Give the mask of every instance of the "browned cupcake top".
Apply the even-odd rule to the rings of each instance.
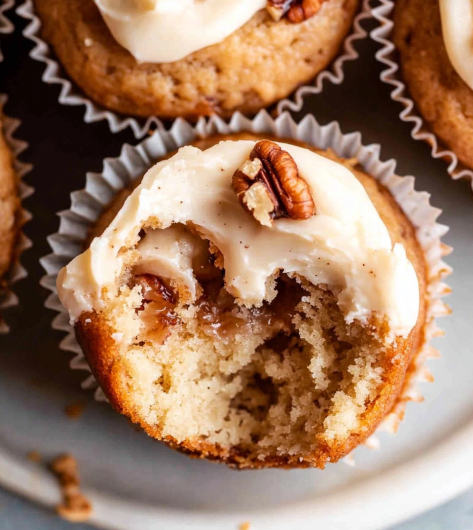
[[[169,63],[139,63],[132,54],[115,40],[93,0],[34,0],[35,9],[42,23],[42,36],[51,46],[68,73],[90,98],[108,108],[126,114],[166,118],[183,117],[194,119],[199,116],[215,114],[230,115],[236,110],[251,114],[288,95],[300,85],[306,83],[327,66],[339,52],[343,40],[350,29],[356,12],[360,5],[360,0],[327,0],[315,15],[299,24],[291,24],[286,17],[276,23],[265,9],[261,9],[246,23],[220,42],[196,51],[179,60]]]

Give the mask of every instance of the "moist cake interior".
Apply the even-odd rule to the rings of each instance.
[[[364,326],[356,321],[348,324],[338,306],[336,295],[324,285],[312,285],[302,278],[280,272],[268,280],[265,301],[260,307],[246,307],[226,291],[223,263],[218,251],[206,242],[204,255],[193,261],[194,275],[199,283],[197,300],[193,303],[185,302],[182,287],[163,277],[136,271],[136,252],[132,249],[122,249],[128,264],[116,295],[109,295],[104,310],[120,349],[119,356],[134,408],[146,423],[159,427],[162,437],[171,437],[178,442],[186,440],[216,444],[224,448],[234,448],[258,458],[311,453],[321,441],[342,441],[362,427],[360,420],[368,405],[376,396],[382,382],[386,340],[380,334],[386,325]],[[148,237],[142,229],[142,239]]]

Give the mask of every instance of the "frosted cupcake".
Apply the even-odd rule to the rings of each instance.
[[[287,143],[245,134],[201,140],[153,166],[136,189],[121,192],[97,222],[89,249],[60,271],[57,282],[58,295],[68,311],[78,339],[93,372],[114,408],[142,426],[150,435],[182,451],[242,468],[323,466],[338,460],[368,438],[397,402],[410,366],[424,345],[428,317],[427,266],[413,226],[387,190],[351,160],[344,160],[304,144]]]
[[[250,114],[287,96],[299,86],[311,80],[336,57],[360,6],[359,0],[205,0],[34,0],[35,11],[42,23],[42,37],[47,41],[74,82],[94,101],[113,111],[142,117],[155,116],[166,118],[207,116],[215,113],[226,116],[237,110]]]
[[[473,169],[473,51],[471,47],[473,36],[473,6],[469,0],[457,0],[453,2],[446,0],[397,0],[395,4],[393,40],[399,53],[402,78],[418,110],[424,119],[426,125],[458,158],[466,166]]]

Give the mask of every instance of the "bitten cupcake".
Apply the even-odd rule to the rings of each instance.
[[[331,151],[320,151],[308,145],[247,134],[208,137],[184,148],[150,168],[137,188],[120,193],[96,223],[90,247],[60,271],[56,286],[90,367],[113,407],[141,425],[149,435],[193,456],[211,459],[241,468],[325,466],[326,462],[335,462],[366,440],[401,398],[401,391],[425,342],[430,321],[427,266],[416,231],[389,191],[357,165],[357,161],[340,159]]]
[[[469,0],[397,0],[395,4],[394,17],[393,41],[399,53],[402,78],[418,110],[424,119],[428,128],[436,135],[447,148],[451,149],[461,162],[473,169],[473,51],[471,44],[473,37],[473,6]]]
[[[217,113],[226,116],[238,110],[251,115],[287,96],[299,86],[310,81],[336,57],[360,6],[359,0],[67,0],[34,0],[34,7],[42,25],[42,37],[47,41],[74,82],[95,102],[113,111],[134,116],[167,118],[186,117],[192,119]]]

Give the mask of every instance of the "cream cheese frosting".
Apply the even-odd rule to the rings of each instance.
[[[301,177],[308,183],[318,214],[306,220],[276,219],[270,227],[262,225],[243,209],[231,185],[233,173],[247,160],[255,141],[224,141],[204,151],[191,146],[182,147],[172,158],[160,162],[150,169],[102,236],[94,239],[88,250],[76,258],[60,272],[57,284],[59,297],[69,312],[72,324],[83,312],[103,309],[103,290],[114,294],[127,264],[120,249],[137,247],[137,266],[143,272],[165,274],[172,280],[187,285],[191,299],[196,297],[196,282],[192,270],[192,258],[198,250],[193,239],[183,240],[179,226],[191,223],[203,237],[212,242],[223,254],[226,289],[241,302],[249,306],[261,304],[265,296],[267,281],[275,272],[298,273],[314,284],[326,283],[338,296],[338,303],[348,322],[357,319],[365,323],[374,311],[387,318],[392,335],[407,336],[416,323],[419,310],[419,290],[417,276],[402,244],[392,244],[388,231],[363,187],[351,171],[342,165],[301,147],[279,143],[295,160]],[[140,241],[140,231],[148,226],[147,235]]]
[[[267,0],[94,0],[115,40],[132,54],[138,62],[167,63],[179,60],[196,51],[221,41],[245,24],[258,11],[266,6]]]
[[[209,256],[208,245],[205,241],[189,232],[183,225],[174,224],[164,229],[146,230],[146,236],[139,243],[137,247],[139,259],[134,269],[134,274],[150,274],[172,280],[176,283],[185,287],[190,296],[191,300],[195,300],[197,289],[197,283],[194,273],[202,256]]]
[[[473,0],[440,0],[440,8],[443,36],[445,45],[451,64],[459,75],[472,90],[473,88]]]

